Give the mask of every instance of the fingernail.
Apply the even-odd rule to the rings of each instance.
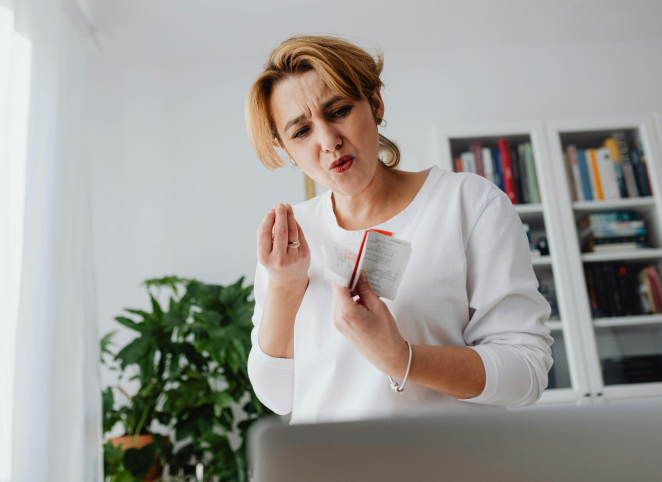
[[[282,203],[278,203],[277,206],[277,208],[284,208],[284,205]]]
[[[365,271],[363,269],[360,274],[360,279],[361,281],[365,281],[367,280],[367,276]]]

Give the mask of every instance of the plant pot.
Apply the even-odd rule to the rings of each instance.
[[[137,442],[134,446],[134,441],[136,438],[134,435],[127,435],[118,437],[110,439],[110,441],[114,447],[118,447],[121,443],[123,451],[132,448],[139,449],[154,442],[152,435],[140,435],[137,437]],[[150,482],[158,479],[162,476],[163,470],[159,457],[155,457],[154,462],[150,470],[145,479],[145,482]]]

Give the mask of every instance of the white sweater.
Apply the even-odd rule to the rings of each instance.
[[[474,174],[453,173],[434,167],[416,197],[406,209],[377,228],[393,232],[395,237],[412,242],[413,251],[394,301],[385,300],[403,337],[414,345],[469,346],[480,355],[486,369],[486,387],[477,398],[459,400],[409,382],[401,395],[390,390],[388,377],[365,359],[333,325],[333,286],[323,279],[323,258],[320,246],[324,238],[329,238],[357,252],[364,232],[345,230],[338,226],[332,207],[330,191],[294,207],[295,216],[302,228],[312,252],[308,287],[294,322],[294,359],[274,358],[263,353],[258,343],[258,333],[268,282],[267,270],[258,264],[255,282],[255,311],[248,371],[254,390],[261,401],[279,415],[292,412],[291,423],[351,420],[389,416],[402,412],[501,405],[520,407],[536,402],[547,385],[547,374],[552,365],[550,329],[545,325],[551,308],[538,291],[526,235],[519,218],[507,196],[492,183]]]

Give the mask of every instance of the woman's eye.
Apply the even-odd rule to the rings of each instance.
[[[337,110],[332,113],[332,117],[336,118],[340,118],[344,117],[350,112],[351,108],[351,106],[346,106]]]
[[[296,132],[293,136],[294,139],[300,138],[306,135],[304,134],[307,134],[309,128],[305,127]]]

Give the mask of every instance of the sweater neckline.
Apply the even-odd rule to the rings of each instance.
[[[414,198],[405,209],[386,221],[377,225],[369,227],[368,229],[381,229],[393,232],[395,236],[398,236],[398,230],[401,230],[407,223],[413,219],[417,211],[417,207],[427,198],[430,191],[441,175],[441,170],[436,166],[428,169],[428,175],[422,186]],[[331,197],[332,191],[328,190],[325,194],[324,202],[326,215],[333,232],[341,238],[350,239],[361,238],[366,230],[365,229],[353,231],[345,229],[339,226],[337,219],[333,210],[333,205]]]

